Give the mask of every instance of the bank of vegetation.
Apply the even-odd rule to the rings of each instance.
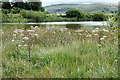
[[[73,9],[69,9],[66,11],[66,15],[65,16],[59,15],[58,17],[58,15],[54,13],[55,14],[50,14],[50,13],[45,11],[43,7],[40,5],[43,3],[39,2],[15,2],[9,3],[11,2],[5,2],[7,3],[3,3],[2,6],[2,18],[3,16],[2,21],[5,23],[10,23],[14,22],[14,23],[18,22],[16,23],[22,22],[20,23],[25,22],[56,22],[60,21],[58,22],[63,21],[105,21],[109,18],[108,17],[114,16],[114,14],[112,15],[108,15],[102,12],[96,12],[90,13],[84,12],[74,8]]]

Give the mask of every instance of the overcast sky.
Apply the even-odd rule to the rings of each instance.
[[[112,3],[118,3],[120,0],[40,0],[42,1],[42,5],[45,6],[49,5],[56,4],[68,3],[72,3],[85,2],[112,2],[110,3],[114,2]]]

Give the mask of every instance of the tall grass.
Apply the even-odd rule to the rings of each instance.
[[[38,27],[35,31],[37,35],[38,33],[38,37],[35,41],[35,45],[34,43],[31,47],[31,55],[30,60],[29,62],[28,54],[29,52],[28,47],[22,45],[27,44],[22,42],[22,37],[18,37],[17,35],[16,39],[13,35],[16,28],[19,29],[24,30],[24,32],[35,29],[35,27],[27,28],[23,26],[18,27],[14,25],[15,26],[11,25],[13,26],[8,28],[5,27],[9,25],[4,25],[3,28],[3,33],[4,31],[3,38],[3,56],[2,61],[3,59],[2,65],[3,69],[3,73],[2,77],[5,78],[56,78],[114,78],[118,77],[118,64],[117,66],[118,58],[117,60],[118,52],[118,39],[115,39],[114,35],[114,31],[109,29],[99,28],[94,29],[86,27],[79,29],[75,30],[66,28],[49,27]],[[26,36],[23,32],[22,34]],[[20,32],[19,35],[21,34]],[[20,45],[22,46],[17,46]]]

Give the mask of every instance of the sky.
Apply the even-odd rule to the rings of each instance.
[[[120,0],[39,0],[42,1],[42,6],[44,7],[45,6],[57,4],[61,4],[72,3],[81,3],[81,2],[89,4],[89,3],[96,2],[103,2],[114,3],[118,3]],[[2,0],[4,1],[9,1],[7,0]],[[32,0],[30,1],[34,1],[36,0]],[[13,0],[8,0],[11,1]],[[15,0],[18,1],[20,0]],[[27,0],[25,0],[25,1],[26,1]],[[1,1],[1,0],[0,0],[0,1]]]
[[[84,3],[88,2],[86,3],[99,2],[107,2],[114,3],[118,3],[120,0],[41,0],[42,2],[42,6],[46,6],[56,4],[70,3],[75,3],[86,2]]]

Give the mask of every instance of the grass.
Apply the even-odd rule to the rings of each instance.
[[[118,40],[114,38],[114,34],[113,36],[114,31],[108,28],[107,29],[106,31],[103,31],[104,27],[99,28],[98,30],[93,28],[85,27],[82,28],[77,30],[71,29],[63,29],[65,28],[60,29],[56,27],[52,27],[48,29],[44,27],[38,27],[35,31],[35,33],[39,36],[35,39],[35,43],[32,43],[32,39],[31,42],[32,45],[30,45],[31,48],[30,53],[31,51],[30,62],[28,55],[29,51],[28,47],[24,47],[23,45],[27,43],[25,42],[23,43],[21,42],[23,37],[19,37],[20,34],[25,34],[25,31],[26,33],[28,29],[33,29],[31,28],[25,28],[23,24],[23,26],[13,25],[4,25],[3,28],[3,38],[2,36],[3,42],[3,53],[4,53],[2,57],[3,63],[2,61],[3,72],[2,77],[5,78],[56,78],[117,78],[118,76],[118,64],[117,66],[118,57],[117,59],[118,53]],[[23,30],[24,30],[24,33],[19,33],[17,37],[15,39],[14,36],[13,35],[16,28]],[[108,36],[102,40],[100,40],[103,36]],[[99,32],[93,32],[92,33],[93,29],[97,31]],[[20,44],[22,46],[17,46]],[[109,32],[107,32],[108,29]]]

